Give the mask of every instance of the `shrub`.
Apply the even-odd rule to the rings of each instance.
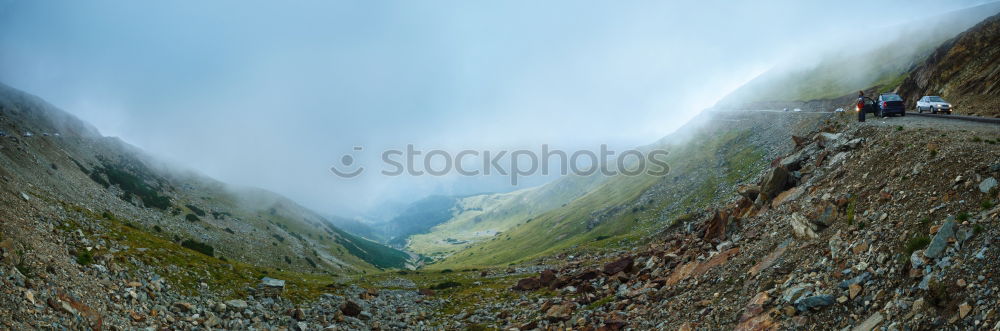
[[[206,216],[206,212],[195,205],[187,204],[186,207],[194,213],[202,217]]]
[[[92,263],[93,263],[93,256],[91,252],[84,249],[83,249],[81,250],[80,250],[76,257],[76,262],[81,265],[88,265]]]
[[[931,240],[928,236],[918,236],[913,238],[912,238],[907,242],[904,250],[907,256],[911,255],[915,251],[922,249],[928,246]]]
[[[970,215],[966,212],[962,212],[957,216],[957,220],[960,222],[964,222],[969,220],[970,219]]]
[[[461,286],[461,284],[457,282],[453,281],[447,281],[435,285],[430,288],[433,290],[442,290]]]
[[[153,227],[154,231],[158,232],[162,232],[162,228],[158,225],[154,225]]]
[[[200,218],[197,216],[193,214],[187,214],[185,217],[185,219],[191,222],[196,222],[200,221]]]
[[[994,203],[992,201],[988,200],[983,200],[981,203],[981,207],[983,210],[987,210],[993,207],[994,207]]]
[[[182,241],[181,246],[198,252],[208,256],[214,256],[214,247],[208,244],[189,239]]]

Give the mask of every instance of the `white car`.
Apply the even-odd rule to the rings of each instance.
[[[925,96],[917,101],[916,106],[918,112],[923,113],[924,111],[928,111],[932,113],[932,114],[943,113],[951,114],[953,109],[952,105],[940,97],[938,96]]]

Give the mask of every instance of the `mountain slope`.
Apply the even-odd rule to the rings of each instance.
[[[498,265],[521,262],[567,250],[578,251],[582,248],[631,245],[664,227],[699,216],[716,198],[734,190],[734,184],[746,180],[779,154],[792,148],[787,136],[789,132],[807,132],[822,124],[823,114],[802,113],[776,120],[763,114],[734,115],[727,113],[705,112],[676,134],[649,148],[663,148],[670,152],[667,158],[672,172],[663,178],[647,175],[611,177],[567,204],[520,222],[507,232],[458,252],[433,267],[440,268]]]
[[[899,92],[908,105],[914,105],[919,98],[926,95],[937,95],[945,98],[956,106],[955,113],[995,117],[1000,117],[1000,56],[1000,15],[995,15],[940,46],[929,56],[925,62],[915,68],[900,85]]]
[[[140,150],[117,139],[100,136],[96,129],[37,98],[0,84],[0,129],[9,135],[0,139],[0,161],[3,165],[3,192],[39,199],[125,224],[171,241],[199,248],[208,255],[263,266],[310,272],[351,273],[378,268],[405,267],[408,255],[340,231],[319,215],[276,194],[262,190],[233,187],[189,171],[179,171],[160,163]]]
[[[754,109],[776,109],[787,106],[788,102],[802,102],[816,100],[834,99],[845,95],[852,96],[858,91],[871,88],[876,91],[892,90],[904,80],[911,69],[922,62],[938,46],[986,18],[1000,12],[1000,3],[992,3],[943,14],[904,25],[873,30],[868,34],[821,55],[817,61],[782,65],[772,69],[739,88],[718,103],[719,107]],[[827,108],[834,105],[839,106],[844,102],[838,102],[833,104],[818,104],[813,106]]]

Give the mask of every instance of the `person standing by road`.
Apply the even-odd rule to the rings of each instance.
[[[865,104],[864,100],[865,96],[863,91],[859,91],[859,96],[857,102],[857,103],[858,119],[859,122],[865,122]]]

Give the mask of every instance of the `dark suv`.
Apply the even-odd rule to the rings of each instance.
[[[894,93],[882,93],[876,101],[877,112],[875,116],[886,117],[896,114],[901,116],[905,116],[905,107],[901,97]]]

